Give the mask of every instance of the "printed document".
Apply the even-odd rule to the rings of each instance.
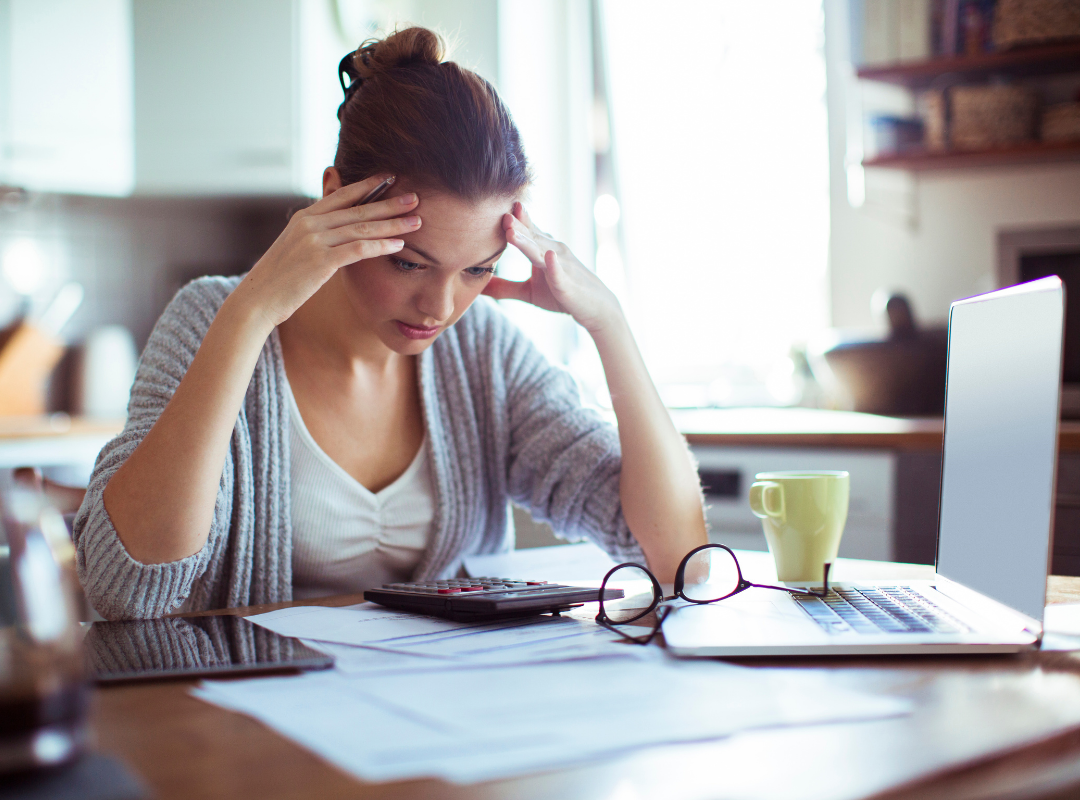
[[[836,687],[819,673],[788,670],[754,670],[711,661],[681,662],[663,657],[646,659],[591,659],[516,666],[465,666],[417,673],[381,674],[371,670],[353,675],[332,671],[285,677],[205,682],[192,693],[203,700],[252,716],[363,780],[380,781],[435,777],[466,784],[577,764],[647,746],[713,739],[756,728],[876,719],[909,713],[907,700],[873,696]]]

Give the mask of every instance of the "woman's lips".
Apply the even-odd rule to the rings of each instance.
[[[416,340],[428,339],[436,335],[440,330],[439,326],[432,327],[414,326],[398,320],[394,320],[403,336]]]

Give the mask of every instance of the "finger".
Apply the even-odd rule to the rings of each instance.
[[[356,222],[329,230],[320,234],[320,240],[327,246],[334,247],[349,242],[364,239],[385,239],[399,236],[416,230],[421,227],[422,221],[418,215],[411,215],[407,217],[396,217],[392,219]]]
[[[386,179],[390,178],[390,174],[380,174],[365,179],[361,181],[343,186],[321,199],[306,210],[310,214],[321,214],[331,211],[356,205],[361,200]]]
[[[516,230],[511,230],[507,235],[507,241],[523,253],[533,265],[543,266],[543,256],[544,250],[534,241],[526,235]]]
[[[355,223],[359,221],[389,219],[411,211],[418,203],[418,196],[414,193],[408,193],[402,195],[378,201],[374,203],[354,206],[325,213],[317,217],[325,229],[335,228]]]
[[[531,295],[531,288],[528,281],[521,282],[509,280],[497,277],[492,277],[485,287],[482,293],[497,300],[510,299],[528,302]]]
[[[566,274],[562,264],[554,250],[547,250],[544,256],[545,273],[549,286],[556,292],[560,292],[565,285]]]
[[[404,240],[392,238],[390,239],[365,239],[348,242],[330,249],[331,263],[338,268],[363,260],[396,253],[404,247]]]

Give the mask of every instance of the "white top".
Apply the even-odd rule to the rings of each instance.
[[[426,436],[411,464],[400,477],[377,493],[372,493],[337,464],[314,441],[304,423],[290,388],[287,394],[291,418],[290,451],[293,597],[299,599],[337,594],[356,593],[388,583],[410,580],[430,539],[436,503]]]

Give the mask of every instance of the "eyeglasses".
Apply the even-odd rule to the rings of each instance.
[[[707,544],[690,551],[682,560],[676,572],[673,595],[665,598],[659,583],[651,571],[637,563],[618,564],[606,574],[600,589],[599,613],[595,619],[601,625],[617,633],[630,643],[647,644],[656,636],[671,606],[660,607],[662,602],[680,599],[696,604],[706,604],[726,599],[751,588],[773,589],[799,595],[826,597],[829,593],[828,577],[831,564],[825,563],[823,573],[823,588],[817,591],[754,583],[745,579],[735,555],[731,549],[721,544]],[[649,634],[634,636],[629,634],[624,627],[644,618],[656,610],[656,619]],[[604,602],[603,598],[609,585],[622,587],[627,596],[620,600]]]

